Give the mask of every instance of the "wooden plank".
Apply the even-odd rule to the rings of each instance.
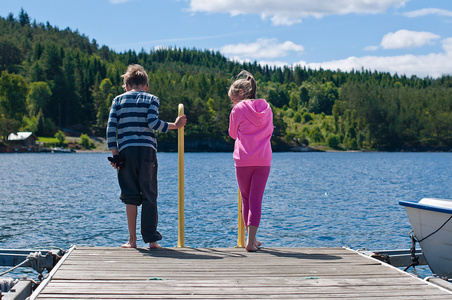
[[[420,285],[407,287],[402,285],[391,285],[380,286],[372,284],[370,285],[342,285],[338,286],[326,285],[320,280],[314,285],[310,285],[275,286],[271,286],[271,291],[267,290],[264,285],[248,286],[202,286],[190,284],[185,284],[175,285],[170,282],[157,284],[153,283],[139,284],[103,284],[93,283],[73,285],[49,285],[45,293],[70,294],[78,293],[81,294],[124,294],[125,291],[133,290],[140,294],[183,294],[189,291],[198,295],[207,294],[221,294],[225,293],[232,294],[237,294],[246,293],[254,295],[277,294],[306,293],[328,294],[333,293],[362,294],[362,288],[366,287],[366,294],[379,294],[384,292],[388,293],[393,292],[395,288],[399,289],[399,293],[410,294],[417,293],[423,290],[424,286]],[[437,294],[442,294],[441,290],[437,289],[431,291],[430,295]]]
[[[388,299],[452,299],[452,293],[393,268],[344,248],[264,248],[256,253],[250,253],[238,248],[227,248],[192,249],[188,248],[142,249],[136,249],[77,247],[66,260],[37,299],[238,299],[367,299],[371,298]]]
[[[414,281],[409,277],[401,277],[393,278],[389,277],[361,278],[299,278],[264,277],[260,277],[258,282],[252,279],[238,279],[234,278],[222,279],[215,279],[201,280],[197,278],[193,278],[182,281],[175,281],[171,282],[171,285],[178,286],[211,286],[215,287],[226,286],[250,286],[250,284],[254,282],[253,286],[283,286],[287,285],[306,286],[319,285],[321,280],[321,286],[367,286],[371,285],[386,286],[390,286],[401,285],[405,286],[410,285],[425,285],[425,281]],[[78,280],[77,284],[83,284],[100,285],[105,284],[118,285],[129,285],[132,283],[122,280]],[[60,286],[68,286],[73,284],[73,280],[59,280],[52,282],[53,285]],[[137,281],[131,284],[142,285],[148,285],[150,280],[144,281]]]

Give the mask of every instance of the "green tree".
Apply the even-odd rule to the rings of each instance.
[[[33,82],[44,81],[45,79],[45,75],[43,70],[39,61],[36,61],[31,65],[28,76],[29,80],[29,81]]]
[[[332,148],[334,149],[338,149],[339,147],[340,142],[340,138],[335,134],[331,133],[329,133],[327,137],[327,145]]]
[[[277,91],[275,89],[271,88],[270,87],[268,94],[267,100],[273,105],[277,107],[282,107],[282,105],[280,105],[280,103]]]
[[[58,130],[58,131],[54,136],[58,141],[58,146],[63,146],[65,141],[66,137],[64,133],[62,131]]]
[[[328,115],[332,115],[332,110],[334,103],[338,98],[338,90],[331,81],[327,83],[320,85],[319,84],[314,86],[312,91],[313,95],[309,102],[309,111],[319,114],[323,112]]]
[[[15,66],[20,64],[22,62],[23,56],[22,52],[16,42],[8,38],[4,37],[0,37],[0,71],[6,70],[9,72],[15,72]]]
[[[66,109],[65,94],[66,96],[66,81],[62,73],[60,68],[59,71],[60,73],[53,78],[51,89],[51,97],[44,111],[45,115],[55,121],[59,128],[66,125],[65,118],[67,113],[70,113]]]
[[[342,101],[338,100],[340,101],[335,101],[335,103],[333,106],[332,111],[335,129],[335,133],[339,131],[339,122],[340,118],[344,115],[346,110],[347,110],[347,103],[344,101]]]
[[[317,142],[322,142],[324,139],[324,137],[319,127],[315,126],[316,127],[313,127],[309,133],[309,136],[312,141]]]
[[[356,138],[348,138],[344,140],[345,144],[347,149],[353,150],[357,150],[358,149],[358,145],[357,140]]]
[[[299,104],[300,106],[300,101],[299,94],[294,92],[295,93],[291,93],[290,97],[289,106],[290,107],[295,110],[298,110]]]
[[[0,136],[5,143],[10,133],[16,133],[19,131],[20,123],[19,121],[5,117],[4,115],[0,114]]]
[[[38,121],[37,117],[34,116],[29,118],[25,116],[24,116],[20,130],[23,131],[31,132],[36,133],[38,130]]]
[[[102,105],[104,104],[106,100],[112,93],[113,86],[112,81],[108,78],[104,78],[99,85],[97,90],[93,92],[93,96],[95,105],[96,110],[97,109]]]
[[[310,113],[306,112],[304,112],[302,116],[303,122],[306,123],[310,122],[313,119]]]
[[[29,25],[30,23],[30,19],[29,15],[25,12],[23,8],[21,8],[21,10],[19,14],[19,22],[22,26]]]
[[[273,135],[280,138],[285,136],[287,126],[283,119],[282,113],[276,113],[275,115],[274,113],[273,120],[274,130]]]
[[[309,104],[309,93],[307,88],[306,87],[302,87],[301,89],[300,98],[301,102],[306,105],[308,102]]]
[[[276,89],[272,88],[270,88],[268,92],[268,96],[267,100],[273,105],[276,107],[281,108],[285,105],[287,106],[289,103],[289,97],[287,93],[281,88]]]
[[[90,139],[88,135],[86,134],[81,134],[80,139],[80,143],[85,149],[89,149],[93,148],[93,144]]]
[[[97,125],[103,128],[105,128],[106,127],[109,115],[110,108],[112,104],[112,102],[114,98],[113,94],[109,94],[106,99],[102,102],[98,109],[97,116]]]
[[[77,92],[77,88],[75,80],[75,71],[76,67],[74,51],[66,51],[63,61],[63,66],[62,71],[65,79],[64,84],[65,90],[64,101],[61,101],[62,108],[61,110],[64,121],[65,127],[75,124],[79,123],[80,115],[80,107],[78,103],[80,99],[79,95]]]
[[[26,98],[28,91],[28,86],[25,80],[21,75],[13,74],[3,71],[0,77],[0,105],[8,117],[8,118],[15,119],[21,122],[26,113]]]
[[[104,128],[107,124],[108,116],[110,109],[111,104],[114,97],[113,90],[114,86],[109,78],[104,78],[101,82],[99,86],[93,94],[94,101],[97,111],[97,116],[96,114],[97,122],[97,126]]]
[[[45,118],[42,112],[42,110],[40,110],[37,116],[37,135],[40,136],[49,137],[54,135],[56,128],[55,123],[49,118]]]
[[[31,83],[29,92],[27,98],[27,103],[28,115],[31,117],[37,116],[40,110],[44,110],[50,100],[52,95],[51,90],[49,86],[46,82],[35,82]]]

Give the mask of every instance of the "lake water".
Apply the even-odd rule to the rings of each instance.
[[[410,245],[409,233],[411,229],[404,208],[397,204],[399,200],[419,200],[424,197],[452,198],[452,153],[274,153],[272,168],[264,197],[262,218],[258,236],[267,247],[336,247],[347,246],[353,249],[408,249]],[[56,247],[67,249],[72,245],[119,246],[128,239],[124,204],[118,199],[119,189],[115,171],[107,161],[108,153],[43,154],[0,154],[0,248],[43,248]],[[185,153],[185,245],[192,247],[234,247],[237,242],[237,189],[232,153]],[[178,153],[158,153],[159,167],[159,231],[163,234],[162,247],[173,247],[177,245],[178,199]],[[146,246],[140,240],[138,246]]]

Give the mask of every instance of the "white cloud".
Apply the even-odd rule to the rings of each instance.
[[[404,30],[400,30],[393,33],[388,33],[382,38],[381,45],[383,49],[410,49],[419,47],[423,46],[427,44],[431,44],[435,40],[440,39],[440,36],[429,32],[423,32]]]
[[[305,61],[300,61],[292,65],[305,66],[312,69],[329,69],[334,71],[339,69],[345,72],[362,69],[409,76],[415,75],[421,78],[429,76],[435,78],[440,77],[447,74],[452,75],[452,37],[441,40],[443,52],[423,55],[375,56],[351,57],[345,59],[315,63],[308,63]],[[278,43],[277,39],[260,39],[253,43],[243,44],[228,45],[219,50],[222,54],[237,62],[251,62],[255,60],[261,65],[266,65],[274,67],[284,67],[292,64],[278,60],[288,54],[288,51],[303,52],[303,47],[287,41],[283,43]]]
[[[290,41],[287,41],[283,43],[278,43],[278,39],[258,39],[256,42],[247,44],[232,44],[223,46],[220,51],[223,55],[231,57],[246,57],[249,59],[254,59],[271,58],[282,57],[286,56],[290,52],[295,52],[302,53],[304,50],[303,46],[294,43]]]
[[[448,74],[452,74],[452,38],[447,38],[442,41],[444,52],[417,56],[413,55],[390,56],[382,57],[375,56],[355,57],[350,57],[345,59],[318,63],[307,63],[303,61],[295,64],[315,69],[323,68],[324,69],[348,71],[362,69],[383,72],[388,72],[392,74],[406,75],[408,76],[415,75],[421,78],[429,76],[435,78]]]
[[[452,38],[447,38],[442,41],[443,48],[445,52],[445,53],[449,54],[450,57],[452,57]]]
[[[290,65],[286,62],[282,61],[275,60],[277,61],[271,61],[261,60],[257,62],[259,65],[264,66],[268,65],[270,67],[278,67],[282,68],[287,67]],[[237,56],[228,59],[231,60],[231,61],[243,64],[244,63],[253,63],[255,62],[251,60],[246,58],[245,59]]]
[[[320,18],[326,15],[342,15],[354,13],[359,14],[371,14],[382,13],[392,7],[399,7],[411,0],[325,0],[321,1],[317,0],[287,0],[283,1],[265,0],[244,1],[240,0],[190,0],[190,11],[195,12],[222,13],[228,13],[234,16],[242,14],[245,15],[256,14],[260,15],[262,19],[271,19],[273,25],[290,25],[301,22],[303,18],[311,17]]]
[[[259,61],[259,64],[262,66],[267,66],[283,68],[288,66],[290,65],[286,62],[280,61]]]
[[[435,8],[424,8],[426,9],[422,9],[404,13],[405,16],[412,18],[416,17],[420,17],[430,15],[436,15],[441,16],[452,17],[452,11],[448,10],[441,9]]]

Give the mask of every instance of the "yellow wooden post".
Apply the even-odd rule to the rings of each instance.
[[[178,168],[179,172],[178,185],[178,221],[179,219],[178,226],[178,240],[177,247],[185,247],[185,236],[184,229],[185,229],[184,222],[184,127],[178,129]],[[184,115],[184,108],[183,104],[179,104],[178,109],[178,116]]]
[[[235,247],[239,247],[241,248],[245,247],[245,227],[243,219],[242,208],[242,199],[240,190],[239,188],[238,195],[238,233],[237,246]]]

